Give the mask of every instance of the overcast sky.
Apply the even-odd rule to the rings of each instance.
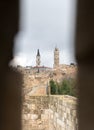
[[[22,1],[20,5],[21,5],[20,12],[20,23],[19,32],[15,38],[15,43],[14,60],[14,64],[18,64],[24,66],[32,66],[36,65],[36,57],[37,49],[40,49],[41,59],[41,65],[49,66],[52,67],[53,65],[53,52],[56,45],[59,48],[60,52],[60,62],[61,64],[65,63],[68,64],[72,62],[74,62],[74,51],[73,46],[74,42],[75,30],[75,26],[76,4],[76,0],[20,0]]]

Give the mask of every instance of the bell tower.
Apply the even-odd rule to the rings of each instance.
[[[59,50],[56,46],[54,52],[54,68],[60,67],[59,66]]]
[[[38,48],[36,58],[36,66],[40,66],[41,61],[40,60],[40,52]]]

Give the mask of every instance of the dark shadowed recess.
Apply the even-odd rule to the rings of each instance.
[[[76,43],[76,47],[75,45],[76,53],[76,57],[78,65],[78,81],[79,99],[78,111],[79,123],[79,130],[94,130],[94,94],[94,0],[78,0],[78,5],[77,22],[77,26]]]
[[[16,34],[18,30],[18,26],[19,10],[19,5],[18,0],[1,0],[0,3],[0,106],[0,130],[21,130],[21,79],[22,79],[21,75],[15,72],[8,67],[8,64],[11,59],[12,59],[13,41],[14,37]]]

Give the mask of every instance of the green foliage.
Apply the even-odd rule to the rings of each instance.
[[[53,94],[51,95],[56,94],[56,88],[57,88],[55,83],[52,79],[50,82],[51,94]]]
[[[54,95],[56,94],[61,95],[67,95],[76,96],[77,95],[76,92],[76,83],[75,79],[74,79],[68,78],[70,79],[64,79],[62,82],[58,83],[56,81],[52,80],[50,81],[51,93],[51,94],[55,94]]]

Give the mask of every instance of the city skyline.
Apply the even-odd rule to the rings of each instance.
[[[60,52],[60,63],[64,63],[69,64],[72,62],[75,62],[74,57],[74,47],[73,47],[75,40],[75,27],[76,5],[76,1],[74,0],[70,1],[70,0],[46,0],[39,0],[41,1],[35,0],[22,0],[24,1],[20,0],[24,3],[21,3],[20,16],[20,21],[19,32],[16,36],[14,42],[15,42],[14,61],[15,61],[14,64],[16,65],[18,64],[24,66],[31,66],[35,65],[35,58],[37,49],[40,49],[40,53],[42,53],[42,58],[41,56],[42,64],[51,67],[53,66],[53,51],[56,45],[59,48]]]

